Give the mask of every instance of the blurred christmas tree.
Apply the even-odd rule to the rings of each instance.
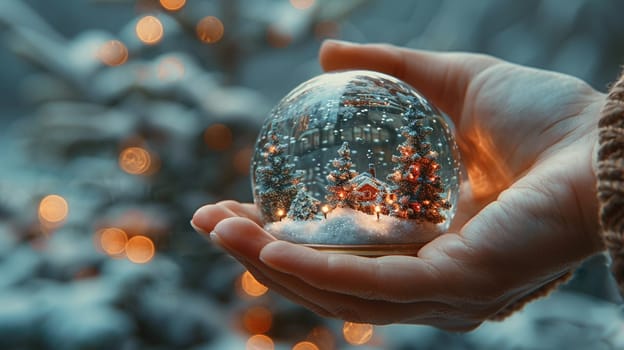
[[[0,268],[20,266],[0,281],[4,299],[22,305],[21,316],[0,312],[0,348],[109,349],[186,348],[202,344],[229,343],[222,348],[242,348],[247,337],[259,332],[270,336],[269,341],[302,341],[316,327],[327,323],[313,314],[272,295],[256,294],[264,286],[242,274],[244,270],[190,229],[187,221],[198,206],[222,199],[250,200],[249,163],[258,129],[270,108],[266,96],[240,84],[247,61],[264,53],[318,36],[317,25],[342,18],[362,1],[323,6],[321,2],[215,0],[197,1],[171,0],[100,0],[92,4],[79,4],[87,10],[111,14],[117,23],[127,20],[115,33],[88,28],[67,39],[22,1],[7,0],[0,3],[0,26],[7,47],[35,69],[35,73],[18,83],[34,113],[19,119],[12,129],[24,143],[12,141],[16,159],[27,160],[28,166],[13,170],[11,177],[0,178],[0,215],[9,218],[9,226],[0,225],[0,241],[7,247],[20,247],[16,251],[0,249]],[[285,216],[298,190],[292,184],[288,202],[282,203]],[[258,304],[272,304],[271,309],[258,313]],[[49,309],[53,298],[69,300]],[[35,210],[23,210],[26,202]],[[214,322],[226,318],[234,322]]]

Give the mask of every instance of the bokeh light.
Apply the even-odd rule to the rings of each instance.
[[[64,221],[67,217],[69,212],[69,207],[67,202],[64,198],[60,196],[55,194],[45,196],[39,203],[38,215],[41,223],[45,225],[57,225]]]
[[[229,127],[223,124],[213,124],[206,129],[204,133],[204,141],[209,149],[216,151],[222,151],[226,150],[231,147],[233,140],[233,136],[231,131]]]
[[[243,316],[243,323],[245,330],[251,334],[260,334],[268,332],[271,328],[273,320],[273,316],[270,310],[264,307],[260,306],[252,307],[245,312]]]
[[[245,147],[236,152],[233,159],[233,165],[236,172],[241,175],[245,175],[249,174],[249,170],[253,153],[253,147]]]
[[[158,79],[165,81],[172,81],[179,80],[183,78],[185,74],[185,67],[182,61],[175,57],[167,57],[160,60],[157,65],[157,75]]]
[[[172,11],[176,11],[181,9],[186,4],[186,0],[160,0],[160,2],[161,6],[167,10]]]
[[[122,170],[130,174],[137,175],[143,175],[148,174],[151,168],[152,164],[152,155],[145,149],[140,147],[136,147],[132,146],[134,147],[129,147],[122,150],[119,156],[119,165]]]
[[[273,340],[269,337],[261,334],[257,334],[250,337],[247,342],[246,346],[246,350],[274,350],[274,344]]]
[[[374,327],[370,324],[349,322],[345,322],[343,326],[343,333],[345,340],[349,343],[353,345],[362,345],[368,342],[372,337],[374,333]]]
[[[99,246],[103,252],[111,256],[116,256],[122,254],[125,250],[128,239],[126,232],[119,228],[109,227],[111,228],[106,228],[100,231],[98,235],[99,239]]]
[[[125,248],[127,257],[131,262],[139,264],[146,263],[150,261],[154,256],[155,252],[155,248],[154,244],[151,239],[145,236],[140,235],[130,238],[126,244]]]
[[[248,295],[254,297],[258,297],[264,295],[268,290],[268,288],[256,280],[254,276],[248,271],[245,271],[241,277],[241,286],[243,291]]]
[[[292,36],[286,33],[280,31],[271,26],[267,28],[266,38],[269,45],[275,48],[284,48],[288,46],[292,41]]]
[[[211,44],[220,41],[224,34],[224,26],[220,19],[216,17],[212,16],[208,16],[203,18],[197,23],[196,28],[196,34],[200,41]]]
[[[97,53],[97,56],[100,61],[106,65],[111,66],[118,66],[123,64],[127,61],[128,57],[128,49],[121,41],[117,40],[110,40],[101,45]]]
[[[315,344],[311,342],[307,341],[301,341],[293,346],[292,350],[319,350],[319,347]]]
[[[317,39],[322,40],[330,38],[338,38],[340,35],[340,27],[338,23],[334,21],[319,21],[314,27],[314,34]]]
[[[315,1],[316,0],[290,0],[290,4],[295,8],[300,10],[304,10],[309,8],[314,5]]]
[[[330,350],[335,349],[335,345],[336,341],[334,333],[326,327],[322,326],[318,326],[313,328],[307,336],[306,340],[318,346],[319,349],[326,350]]]
[[[162,24],[160,20],[153,16],[149,15],[142,18],[137,22],[135,30],[136,34],[140,41],[146,44],[151,45],[158,43],[162,38],[164,33],[164,29]]]

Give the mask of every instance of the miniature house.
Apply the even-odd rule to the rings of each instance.
[[[375,211],[375,206],[379,205],[378,200],[381,194],[384,198],[387,191],[387,184],[373,176],[370,172],[362,172],[350,181],[353,187],[353,190],[360,205],[359,210],[366,213],[373,214]]]

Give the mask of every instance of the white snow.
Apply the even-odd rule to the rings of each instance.
[[[327,214],[327,219],[322,218],[310,221],[294,221],[289,219],[267,224],[264,228],[278,239],[307,244],[343,245],[372,244],[395,244],[422,243],[430,241],[441,233],[441,229],[437,225],[429,223],[420,223],[414,220],[409,220],[383,215],[378,220],[375,215],[371,215],[351,209],[343,208],[337,208]]]

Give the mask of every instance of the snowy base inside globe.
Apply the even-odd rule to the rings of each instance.
[[[415,220],[406,220],[384,215],[379,217],[347,208],[336,208],[324,218],[316,220],[298,221],[287,219],[267,224],[264,228],[278,239],[306,245],[325,251],[348,253],[359,255],[376,256],[394,254],[415,254],[422,246],[442,233],[444,224],[438,225],[428,222],[419,222]]]

